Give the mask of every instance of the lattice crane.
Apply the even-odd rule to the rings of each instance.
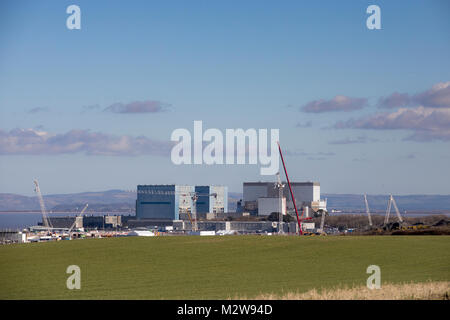
[[[198,232],[197,217],[197,213],[196,206],[198,198],[198,197],[203,196],[213,196],[216,198],[217,198],[217,194],[216,193],[208,194],[203,194],[195,192],[190,192],[189,194],[191,198],[192,202],[192,218],[193,220],[192,231],[196,232],[197,230]]]
[[[44,202],[43,197],[40,190],[39,184],[37,179],[36,179],[33,181],[35,185],[35,191],[37,194],[39,201],[42,215],[43,219],[43,223],[45,227],[49,229],[52,228],[53,228],[53,226],[47,214]]]
[[[384,224],[384,225],[388,224],[392,205],[394,205],[394,206],[399,223],[403,223],[403,220],[400,213],[395,201],[393,195],[390,195],[388,202],[388,205],[385,217]]]
[[[68,231],[69,235],[70,235],[71,232],[75,226],[76,224],[77,218],[76,216],[74,222]],[[78,217],[81,217],[84,213],[86,210],[88,206],[88,205],[87,203],[80,213]]]
[[[320,232],[321,233],[323,234],[324,232],[324,227],[325,217],[326,213],[324,209],[321,214]]]
[[[366,212],[368,217],[369,222],[369,226],[372,227],[372,221],[370,212],[368,203],[367,196],[368,195],[364,194],[364,199],[366,208]]]
[[[275,184],[275,188],[278,189],[279,207],[279,216],[278,233],[281,234],[283,233],[283,226],[282,228],[283,222],[283,190],[285,186],[286,185],[282,183],[279,172],[276,173],[277,178],[277,182]]]

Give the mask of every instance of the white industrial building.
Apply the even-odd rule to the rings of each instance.
[[[143,236],[147,237],[151,236],[155,236],[155,233],[151,231],[145,230],[133,230],[126,235],[129,236]]]
[[[23,232],[11,230],[3,230],[5,231],[0,231],[0,243],[23,243],[27,242],[27,234]]]
[[[278,190],[273,182],[244,182],[243,187],[243,198],[244,210],[264,215],[269,209],[271,200],[258,200],[261,198],[278,198]],[[296,202],[297,209],[300,210],[303,208],[308,207],[315,211],[321,209],[326,210],[326,200],[320,200],[320,182],[291,182],[292,191],[293,191]],[[285,181],[282,183],[286,185],[283,190],[283,195],[285,199],[286,213],[294,213],[294,207],[288,185]],[[259,209],[259,203],[264,204],[263,208]],[[272,200],[272,205],[274,205],[276,201]]]
[[[311,231],[315,230],[315,223],[310,223],[312,222],[308,223],[302,222],[301,224],[303,232],[304,231]]]

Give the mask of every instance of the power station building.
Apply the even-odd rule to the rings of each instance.
[[[224,186],[195,186],[195,191],[198,195],[197,206],[197,213],[223,213],[228,212],[228,188]]]
[[[137,189],[136,212],[136,218],[139,220],[146,219],[169,220],[180,220],[180,214],[192,213],[192,196],[195,192],[198,196],[196,210],[199,214],[228,212],[228,191],[226,186],[200,186],[178,185],[138,185]]]
[[[244,210],[253,213],[257,213],[260,215],[264,215],[271,214],[267,211],[273,210],[277,207],[279,192],[274,183],[272,182],[244,182],[243,187],[243,200]],[[320,199],[320,182],[291,182],[292,191],[293,191],[296,202],[297,209],[301,210],[301,208],[308,207],[315,211],[322,209],[326,210],[326,201]],[[282,183],[286,185],[283,190],[283,212],[292,213],[294,212],[294,207],[287,182]]]
[[[282,207],[281,211],[284,216],[286,213],[286,198],[284,197],[280,200],[279,198],[267,197],[261,197],[257,199],[257,203],[258,215],[261,216],[267,216],[271,214],[273,212],[279,212],[280,210],[280,206]]]

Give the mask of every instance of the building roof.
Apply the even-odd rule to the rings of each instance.
[[[272,185],[277,182],[273,181],[275,182],[243,182],[244,186],[265,186],[270,184]],[[320,182],[291,182],[291,185],[300,186],[302,185],[307,186],[312,186],[310,185],[316,186],[320,186]],[[281,183],[286,184],[287,184],[286,180]]]

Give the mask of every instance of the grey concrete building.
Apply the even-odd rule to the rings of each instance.
[[[320,199],[320,182],[291,182],[291,186],[296,200],[297,210],[307,206],[313,210],[326,209],[326,202]],[[255,213],[258,211],[258,198],[278,198],[278,190],[273,182],[244,182],[243,187],[243,193],[244,211],[247,211]],[[287,182],[282,182],[286,185],[283,191],[283,195],[286,199],[286,207],[288,213],[294,213],[294,206]]]

